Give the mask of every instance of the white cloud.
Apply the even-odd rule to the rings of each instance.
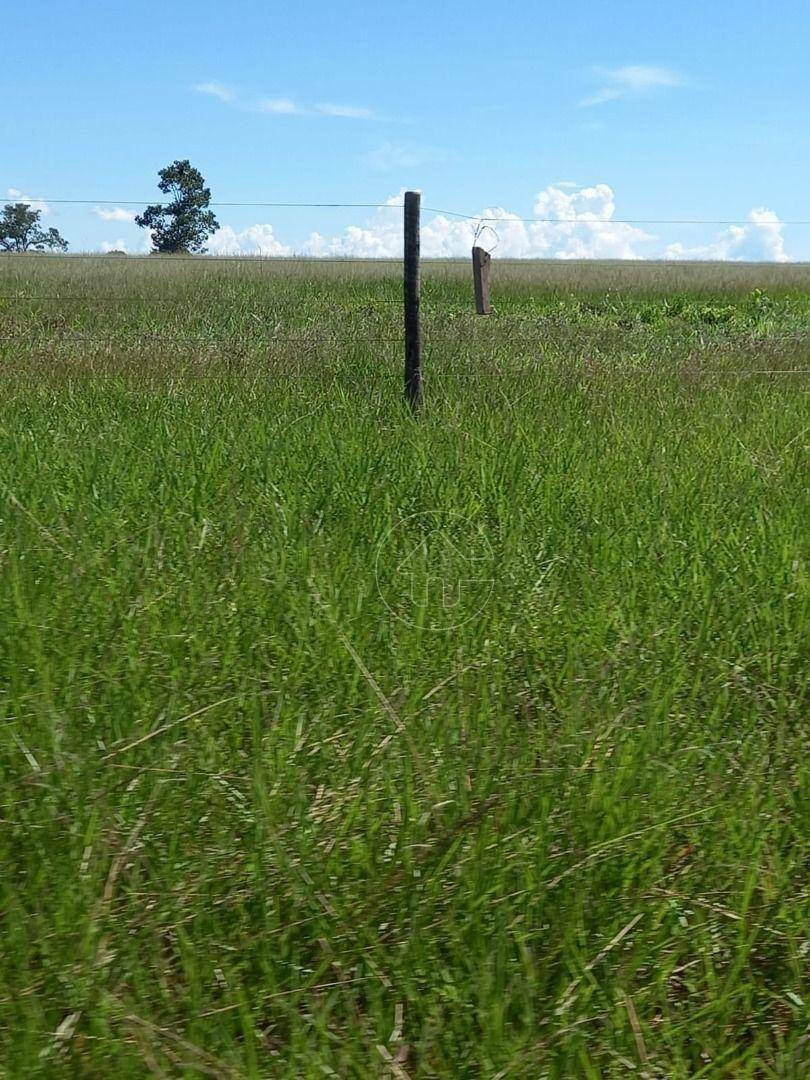
[[[112,242],[104,241],[101,245],[101,251],[105,253],[113,252],[113,251],[126,253],[128,249],[127,243],[122,239],[119,239]]]
[[[610,220],[615,212],[614,192],[607,184],[569,191],[551,185],[536,196],[533,216],[552,220],[528,222],[502,207],[490,207],[481,211],[481,218],[491,218],[490,230],[482,241],[489,247],[494,247],[498,256],[514,258],[598,258],[629,259],[646,257],[654,237],[637,227]],[[305,254],[371,257],[397,257],[402,253],[401,214],[386,207],[376,211],[375,218],[364,226],[349,225],[340,235],[328,239],[313,233],[305,246]],[[474,242],[479,219],[467,220],[437,214],[422,221],[421,249],[424,258],[467,257]],[[401,194],[389,200],[390,205],[401,203]]]
[[[551,185],[536,195],[531,217],[544,220],[521,220],[520,216],[500,206],[483,209],[479,218],[470,220],[439,214],[422,217],[421,248],[424,258],[467,257],[475,241],[476,229],[481,219],[490,218],[490,231],[481,236],[481,243],[494,250],[495,257],[518,258],[586,259],[698,258],[787,261],[781,223],[774,212],[763,208],[750,211],[748,225],[731,227],[710,245],[689,249],[678,243],[662,248],[654,235],[644,229],[616,219],[616,201],[613,189],[604,183],[586,187],[574,187],[567,183]],[[401,212],[387,207],[377,210],[371,220],[362,225],[352,225],[330,238],[314,232],[308,239],[301,253],[314,256],[375,257],[400,257],[402,253]],[[389,207],[399,206],[403,192],[388,199]]]
[[[402,234],[401,207],[404,189],[386,200],[386,206],[377,209],[372,219],[363,226],[350,225],[340,235],[327,239],[316,232],[311,234],[303,248],[303,254],[314,256],[326,256],[379,258],[398,257],[402,252]],[[425,225],[422,229],[422,254],[428,254],[424,248],[425,238]]]
[[[215,232],[208,242],[207,246],[210,253],[216,255],[228,255],[247,254],[269,256],[287,256],[293,254],[293,249],[279,241],[275,235],[273,226],[269,224],[255,224],[239,232],[226,225]]]
[[[13,187],[7,188],[7,197],[12,201],[16,203],[27,203],[32,209],[40,211],[43,216],[50,213],[50,208],[44,200],[32,198],[21,191]]]
[[[749,225],[731,225],[710,244],[687,247],[679,242],[667,246],[665,258],[673,259],[788,262],[790,258],[786,253],[783,226],[775,212],[765,208],[755,208],[748,215]]]
[[[135,212],[118,207],[110,208],[98,207],[94,207],[92,211],[104,221],[134,222],[136,216]]]
[[[582,107],[596,106],[616,99],[641,96],[655,88],[673,88],[683,85],[683,77],[676,72],[667,68],[645,65],[628,65],[613,69],[602,69],[599,73],[602,78],[604,85],[593,94],[580,101]]]
[[[374,118],[374,111],[368,108],[328,103],[315,105],[315,111],[321,114],[332,117],[353,119],[368,120]]]
[[[251,110],[256,112],[287,115],[300,114],[303,110],[297,106],[295,102],[288,98],[281,98],[275,99],[263,98],[258,100],[250,106]]]
[[[604,183],[578,188],[567,183],[549,185],[535,196],[530,220],[522,220],[521,216],[501,206],[485,208],[476,219],[457,218],[441,213],[423,212],[421,247],[424,258],[467,258],[475,241],[477,227],[487,217],[489,229],[479,240],[498,257],[564,259],[643,259],[647,258],[788,261],[781,222],[773,210],[762,208],[751,210],[746,224],[730,226],[703,246],[687,247],[682,243],[665,244],[645,229],[616,219],[616,198],[613,189]],[[295,247],[279,238],[275,224],[257,223],[240,230],[227,225],[219,229],[207,243],[211,255],[237,255],[290,256],[296,253],[316,257],[400,258],[402,254],[402,190],[392,196],[364,222],[355,223],[332,235],[312,232],[304,243]],[[102,250],[125,248],[123,239],[103,246]]]
[[[565,191],[552,185],[536,196],[533,212],[535,217],[553,220],[533,223],[529,226],[533,249],[549,253],[555,258],[582,259],[592,258],[629,259],[644,257],[654,237],[638,227],[622,222],[612,222],[616,209],[613,189],[607,183]]]
[[[209,95],[214,97],[225,103],[230,103],[234,101],[236,97],[236,92],[230,87],[217,81],[210,81],[194,85],[192,89],[199,93]]]

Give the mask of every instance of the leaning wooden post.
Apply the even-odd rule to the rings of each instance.
[[[421,197],[419,192],[406,192],[404,198],[404,319],[405,341],[405,395],[414,412],[420,408],[422,396],[420,300],[421,273],[420,268],[420,203]]]
[[[472,250],[472,257],[476,311],[478,315],[491,315],[490,288],[490,272],[491,256],[489,252],[478,246],[474,246]]]

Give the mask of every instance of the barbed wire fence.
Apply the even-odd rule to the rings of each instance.
[[[167,262],[204,267],[215,262],[260,264],[269,262],[283,267],[358,266],[364,265],[402,267],[403,287],[402,297],[363,296],[345,310],[361,313],[375,307],[397,306],[403,309],[402,334],[361,334],[347,340],[404,345],[404,387],[406,399],[415,412],[422,404],[422,367],[421,272],[423,263],[441,265],[458,264],[457,256],[421,258],[421,211],[470,223],[472,231],[472,275],[476,314],[487,316],[493,313],[490,297],[492,268],[491,255],[500,240],[495,226],[512,224],[584,227],[590,229],[620,225],[699,226],[761,228],[775,229],[785,226],[810,226],[810,219],[615,218],[586,215],[521,217],[510,213],[492,214],[472,214],[422,205],[420,192],[405,191],[402,202],[369,203],[252,201],[211,201],[210,207],[228,209],[384,210],[403,211],[402,258],[387,256],[257,254],[185,254],[168,256]],[[181,305],[188,300],[183,296],[134,295],[129,293],[85,294],[54,292],[37,294],[2,291],[0,303]],[[37,259],[67,263],[123,257],[127,263],[138,261],[156,262],[154,253],[130,253],[112,250],[104,252],[57,253],[35,252]],[[143,207],[145,200],[21,198],[29,205]],[[723,374],[810,375],[810,368],[728,370]],[[6,259],[19,259],[19,252],[0,250],[0,266],[7,265]],[[655,266],[683,266],[683,259],[655,260]],[[494,237],[493,247],[484,248],[479,241],[486,232]],[[509,261],[532,263],[533,259],[518,259]],[[286,334],[285,340],[295,341],[295,335]],[[324,303],[331,306],[334,301],[326,296]],[[188,338],[189,343],[200,344],[198,339]],[[172,342],[184,340],[171,335]]]

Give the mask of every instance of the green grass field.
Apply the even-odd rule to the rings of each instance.
[[[415,419],[402,404],[400,269],[396,264],[7,257],[0,267],[0,1077],[802,1077],[808,1068],[808,436],[810,429],[810,266],[495,264],[492,318],[475,318],[467,265],[425,266],[425,411]]]

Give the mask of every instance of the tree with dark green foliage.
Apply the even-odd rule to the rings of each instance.
[[[6,204],[0,217],[0,250],[20,253],[29,251],[60,250],[65,252],[68,248],[68,243],[64,240],[56,229],[52,227],[45,231],[39,225],[41,211],[33,208],[27,203],[20,202],[11,204]]]
[[[208,209],[211,193],[201,173],[186,160],[177,160],[159,172],[159,187],[162,192],[171,196],[171,201],[166,204],[152,204],[134,219],[139,227],[150,229],[154,253],[202,253],[206,250],[204,245],[209,236],[220,226],[213,212]]]

